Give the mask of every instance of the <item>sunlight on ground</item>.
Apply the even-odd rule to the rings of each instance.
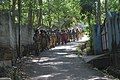
[[[82,42],[87,41],[91,38],[87,35],[85,35],[82,37],[83,38],[78,41],[69,43],[72,44],[68,46],[64,45],[60,46],[55,46],[57,47],[50,49],[53,50],[58,50],[62,49],[71,50],[76,50],[76,49],[75,45],[80,43],[75,43],[77,42]],[[68,42],[67,44],[69,44]]]
[[[53,75],[49,75],[51,74],[47,75],[42,75],[39,77],[53,77]]]
[[[87,80],[111,80],[113,79],[109,79],[104,77],[95,77]]]
[[[30,79],[34,80],[38,80],[44,78],[54,77],[52,76],[54,75],[49,74],[47,75],[41,75]],[[46,80],[47,79],[45,79],[45,80]]]
[[[53,66],[57,65],[70,64],[72,63],[68,62],[64,62],[61,61],[57,62],[52,62],[40,63],[36,63],[39,65],[47,65],[52,66],[55,65]],[[56,68],[54,67],[53,67],[54,69]]]
[[[31,77],[31,80],[49,80],[55,77],[55,78],[59,76],[60,76],[60,78],[64,77],[65,78],[60,80],[82,80],[80,79],[85,80],[111,80],[105,77],[101,77],[93,76],[92,75],[88,73],[89,75],[86,74],[87,70],[86,70],[85,74],[84,74],[82,70],[81,69],[81,73],[83,73],[82,75],[86,75],[88,76],[86,77],[87,76],[83,77],[79,77],[80,75],[78,74],[80,70],[80,68],[83,68],[81,67],[80,66],[80,65],[76,67],[77,66],[73,67],[75,66],[72,67],[72,65],[75,65],[76,63],[75,61],[75,64],[73,60],[77,59],[75,58],[78,57],[76,54],[72,54],[74,53],[74,50],[76,50],[76,45],[79,45],[80,43],[80,42],[89,40],[90,39],[86,36],[85,35],[82,39],[82,40],[74,42],[68,43],[66,44],[68,45],[57,46],[54,48],[50,49],[50,50],[54,50],[47,53],[43,56],[38,57],[40,58],[34,59],[33,58],[32,62],[36,62],[35,65],[37,64],[37,67],[41,69],[41,73],[40,70],[38,73],[38,70],[40,69],[34,69],[36,70],[32,72],[35,74],[37,74],[37,76]],[[59,72],[57,71],[61,72],[59,73],[51,72],[51,74],[48,72],[53,71],[51,70]],[[43,75],[42,71],[44,72],[45,69],[46,72]],[[51,55],[47,57],[47,56],[46,55],[47,55]],[[83,63],[82,60],[81,63]],[[68,73],[71,72],[71,74]],[[40,75],[39,73],[40,72]],[[67,73],[69,74],[66,74]],[[83,78],[85,79],[82,79]]]
[[[59,50],[64,49],[68,51],[75,50],[76,50],[76,46],[75,48],[74,43],[71,47],[71,45],[69,46],[63,45],[65,46],[58,46],[54,48],[50,49],[53,50]],[[69,44],[69,43],[68,42],[68,44]]]
[[[66,49],[72,49],[70,48],[75,46],[56,46],[56,47],[51,49],[51,50],[55,50]]]
[[[37,73],[37,71],[32,71],[35,73]]]
[[[42,64],[49,65],[57,65],[65,63],[63,62],[46,62],[48,63],[44,63]]]
[[[32,62],[38,62],[38,60],[32,60]]]
[[[57,47],[50,49],[53,50],[63,50],[61,49],[65,50],[64,49],[67,51],[71,51],[76,50],[76,46],[75,45],[80,43],[72,42],[67,44],[69,44],[69,46],[64,45],[60,46],[55,46]],[[42,62],[51,60],[55,60],[56,58],[42,57],[39,59],[33,59],[32,62]],[[57,54],[62,55],[66,55],[65,57],[70,57],[68,58],[76,57],[77,57],[77,56],[73,54],[68,55],[66,54],[70,54],[68,53],[63,53],[65,52],[61,53],[63,52],[59,53],[61,52],[57,53],[54,54]],[[83,42],[89,40],[89,36],[85,35],[84,34],[84,38],[83,36],[82,39],[76,42]],[[51,64],[61,64],[59,63],[48,63]],[[48,64],[47,62],[46,64]]]
[[[64,55],[69,53],[55,53],[57,54]]]
[[[78,41],[82,42],[90,40],[90,37],[88,35],[84,35],[81,40]]]
[[[39,58],[41,59],[33,59],[32,62],[42,62],[51,60],[55,60],[56,58],[43,57]]]
[[[77,57],[78,57],[78,56],[74,54],[71,54],[69,55],[64,56],[70,58]]]
[[[44,78],[45,80],[48,79],[48,78],[56,76],[62,74],[60,73],[51,73],[53,74],[41,75],[30,79],[37,80],[38,80],[42,79],[43,80],[42,78]],[[46,78],[46,79],[45,79],[45,78]]]

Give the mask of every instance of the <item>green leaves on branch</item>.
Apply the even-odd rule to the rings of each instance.
[[[40,15],[40,9],[42,9],[42,25],[44,25],[49,26],[49,25],[53,26],[53,25],[61,27],[61,26],[66,27],[64,26],[69,26],[69,27],[73,25],[73,24],[80,23],[89,23],[85,20],[88,20],[88,16],[89,14],[92,23],[96,22],[95,21],[95,18],[97,6],[97,4],[96,4],[98,0],[42,0],[42,2],[40,5],[40,0],[21,0],[22,2],[22,24],[26,25],[29,23],[27,22],[32,22],[34,27],[38,27],[36,25],[38,24]],[[13,21],[17,23],[18,21],[18,11],[17,13],[18,9],[18,5],[17,7],[18,0],[0,0],[0,10],[7,10],[11,11],[11,14],[14,19],[15,17],[15,21],[13,18]],[[108,0],[109,2],[108,10],[115,11],[120,11],[120,5],[119,0]],[[104,7],[104,3],[105,1],[103,0],[103,2],[101,2],[101,8],[102,14],[105,13]],[[28,18],[31,16],[33,18]],[[15,4],[12,3],[15,2]],[[28,21],[31,20],[33,21]]]

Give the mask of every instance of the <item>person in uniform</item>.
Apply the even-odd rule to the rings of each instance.
[[[50,35],[48,30],[46,34],[47,38],[47,49],[50,49]]]
[[[75,41],[75,36],[76,38],[75,34],[75,30],[73,29],[72,29],[72,40]]]
[[[60,29],[56,29],[56,45],[60,45],[60,36],[61,34],[59,30]]]
[[[38,57],[40,49],[41,45],[41,39],[40,41],[41,37],[39,33],[39,30],[37,30],[39,29],[35,30],[35,33],[33,38],[34,42],[35,51],[35,55],[37,55]]]
[[[52,43],[52,31],[49,32],[50,41],[49,48],[51,48],[53,44]]]
[[[67,34],[64,29],[61,34],[61,39],[62,45],[67,43]]]
[[[72,41],[72,31],[70,29],[69,32],[70,41]]]
[[[80,39],[82,39],[83,35],[82,29],[81,28],[79,35]]]
[[[54,31],[53,30],[51,35],[52,43],[52,47],[55,47],[56,43],[56,35]]]
[[[67,39],[69,43],[71,40],[71,30],[68,29],[67,32],[68,39]]]
[[[42,38],[41,39],[41,51],[44,51],[47,47],[47,36],[45,31],[44,30],[40,30]]]
[[[78,29],[76,29],[76,38],[77,42],[79,39],[79,35],[80,33]]]

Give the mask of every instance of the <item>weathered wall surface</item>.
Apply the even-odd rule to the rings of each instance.
[[[13,26],[12,23],[10,15],[8,13],[4,14],[6,13],[2,14],[0,14],[0,55],[1,57],[0,58],[7,54],[9,54],[12,50],[14,52],[16,50],[16,46],[18,46],[18,25]],[[31,29],[27,29],[29,28],[25,26],[21,26],[21,42],[20,40],[21,44],[22,45],[26,45],[34,43],[33,42],[33,39],[32,41],[33,37],[33,30]],[[8,50],[9,51],[6,51],[6,47]]]
[[[26,26],[21,26],[20,30],[21,28],[20,40],[21,46],[24,45],[32,44],[33,43],[33,39],[34,31],[31,29],[30,31],[29,28]],[[18,46],[18,38],[19,40],[18,36],[19,32],[18,34],[19,30],[18,32],[18,27],[17,25],[15,29],[14,27],[15,33],[16,36],[15,36],[17,44]]]
[[[31,30],[27,27],[26,26],[22,26],[21,29],[21,45],[27,45],[33,43],[33,30]]]
[[[12,33],[12,26],[8,23],[10,22],[9,19],[9,15],[7,14],[0,14],[0,46],[3,47],[3,46],[8,47],[13,47],[14,49],[14,40],[13,36],[14,36]]]

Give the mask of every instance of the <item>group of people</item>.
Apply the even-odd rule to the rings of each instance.
[[[66,30],[58,30],[60,29],[52,30],[41,30],[37,29],[36,31],[35,29],[35,33],[33,37],[35,49],[35,54],[38,55],[39,55],[39,52],[41,52],[47,49],[49,49],[56,46],[57,45],[63,44],[61,45],[66,44],[68,43],[66,42],[69,42],[77,40],[77,41],[82,38],[83,34],[82,30],[77,29],[75,30],[76,29],[68,30],[70,29]]]

